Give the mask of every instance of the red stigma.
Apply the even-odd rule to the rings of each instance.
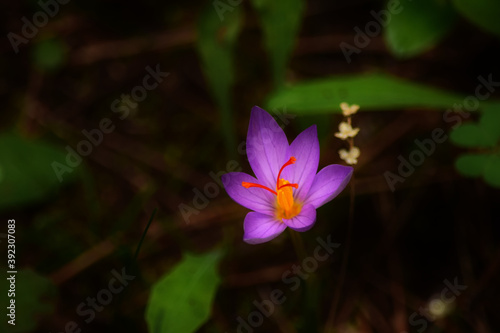
[[[242,186],[248,189],[248,188],[255,187],[264,189],[274,194],[275,195],[277,195],[277,191],[284,187],[292,187],[296,189],[298,189],[298,184],[294,183],[293,184],[287,183],[289,184],[284,184],[280,186],[280,178],[281,174],[285,167],[295,163],[296,162],[296,158],[292,156],[280,169],[277,177],[276,186],[276,191],[273,190],[263,185],[254,183],[246,182],[242,182]]]

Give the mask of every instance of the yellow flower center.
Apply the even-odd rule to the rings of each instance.
[[[301,204],[294,200],[292,187],[288,186],[282,187],[278,186],[277,190],[277,194],[276,217],[279,219],[290,219],[296,216],[300,213],[301,209]],[[277,183],[281,183],[281,186],[285,185],[290,184],[287,180],[282,179]]]

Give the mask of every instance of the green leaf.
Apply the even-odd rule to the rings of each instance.
[[[50,39],[39,42],[35,46],[33,55],[35,66],[44,71],[52,71],[57,69],[63,65],[66,60],[66,45],[58,39]]]
[[[338,77],[300,83],[280,90],[272,94],[266,105],[267,109],[279,108],[280,109],[285,107],[289,110],[298,114],[312,114],[341,113],[339,105],[343,102],[360,105],[362,111],[371,110],[379,110],[398,109],[410,107],[448,108],[455,103],[462,101],[463,97],[444,91],[382,74],[365,74],[361,75]]]
[[[466,147],[494,147],[498,141],[498,135],[487,130],[476,124],[472,123],[466,123],[457,128],[451,132],[450,138],[453,143],[459,146]]]
[[[452,131],[450,137],[452,142],[458,145],[466,147],[483,148],[489,148],[498,151],[498,146],[500,139],[500,102],[496,101],[492,101],[483,104],[481,111],[481,117],[478,123],[466,123]],[[460,156],[455,163],[458,170],[464,175],[473,177],[482,175],[485,181],[492,186],[500,187],[500,156],[493,153],[487,154],[468,154]]]
[[[463,154],[456,160],[455,165],[458,171],[465,176],[474,177],[482,176],[486,183],[492,186],[500,188],[500,155],[496,154]]]
[[[222,255],[218,252],[214,252],[202,255],[196,255],[186,254],[180,264],[153,285],[146,311],[146,319],[150,333],[175,333],[179,332],[188,333],[196,331],[210,316],[211,307],[214,296],[220,281],[217,271],[217,265]]]
[[[42,200],[48,195],[55,192],[64,183],[60,182],[53,168],[52,163],[57,162],[65,164],[65,155],[63,151],[47,143],[37,140],[28,140],[17,135],[8,133],[0,136],[0,168],[1,172],[0,183],[0,211],[4,209],[23,205]],[[64,180],[73,180],[75,172],[63,174]]]
[[[282,87],[285,77],[285,73],[288,61],[293,48],[296,35],[300,26],[301,16],[303,8],[303,0],[252,0],[252,3],[259,13],[263,29],[266,47],[271,56],[274,82],[276,87]]]
[[[199,20],[198,31],[197,49],[202,61],[204,72],[221,113],[221,122],[226,148],[230,152],[234,152],[236,145],[232,112],[231,107],[231,89],[234,79],[234,48],[241,26],[241,13],[239,7],[232,8],[227,12],[223,12],[224,15],[219,16],[220,13],[210,4],[202,13]]]
[[[497,142],[500,138],[500,103],[496,102],[492,102],[489,104],[484,105],[481,111],[482,114],[478,124],[485,130],[491,133],[496,136]]]
[[[4,291],[1,303],[5,306],[2,312],[5,313],[5,307],[10,306],[10,299],[15,299],[15,326],[7,323],[11,318],[5,315],[0,326],[4,328],[4,332],[29,332],[35,329],[38,321],[43,316],[53,313],[56,293],[56,288],[49,279],[38,274],[30,270],[19,270],[15,277],[15,297],[9,299],[8,292],[10,285],[9,280],[5,279],[11,275],[9,274],[3,278],[0,285]],[[7,240],[2,239],[2,243]]]
[[[498,143],[500,139],[500,104],[491,101],[490,104],[485,104],[481,112],[481,117],[478,123],[467,123],[462,125],[451,132],[451,140],[454,144],[465,147],[473,147],[488,148],[495,147]]]
[[[448,2],[435,0],[419,0],[417,1],[406,1],[403,8],[399,14],[393,14],[385,30],[385,39],[390,49],[394,55],[402,58],[415,56],[431,48],[445,36],[453,26],[456,16],[452,6],[450,6]]]
[[[478,177],[482,175],[486,164],[489,158],[489,155],[481,154],[465,154],[460,156],[459,156],[455,162],[455,165],[458,171],[465,176],[472,177]]]
[[[458,11],[469,20],[484,30],[497,35],[500,36],[500,25],[498,21],[500,12],[500,1],[496,0],[453,0],[453,3]]]
[[[486,164],[484,168],[483,175],[484,179],[489,185],[500,188],[500,156],[498,155],[491,155]]]

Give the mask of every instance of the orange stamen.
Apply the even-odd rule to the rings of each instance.
[[[255,187],[264,189],[269,191],[275,195],[277,195],[277,192],[274,191],[263,185],[252,183],[246,182],[242,182],[242,186],[248,189],[248,188]]]
[[[277,189],[279,190],[284,187],[288,186],[293,187],[296,189],[298,189],[298,184],[294,183],[289,183],[287,184],[282,185]]]
[[[277,191],[278,191],[284,187],[288,186],[293,188],[298,189],[298,184],[295,183],[291,184],[290,183],[284,184],[280,186],[280,177],[282,172],[286,166],[290,165],[295,163],[296,159],[296,158],[292,156],[281,168],[278,174],[278,176],[276,186],[276,191],[273,190],[263,185],[254,183],[246,182],[242,182],[242,186],[248,189],[248,188],[255,187],[264,189],[274,194],[274,195],[278,195]]]
[[[277,177],[277,188],[281,187],[279,185],[280,176],[284,168],[289,165],[294,164],[296,160],[296,158],[292,156],[281,168]]]
[[[294,200],[292,188],[298,189],[299,185],[295,183],[290,183],[285,179],[280,178],[282,172],[284,168],[296,162],[296,158],[292,156],[280,169],[278,175],[276,183],[276,191],[273,190],[263,185],[254,183],[246,182],[242,182],[242,186],[248,189],[249,188],[254,187],[264,189],[276,195],[276,217],[279,219],[290,219],[296,216],[300,213],[302,207],[301,203]]]

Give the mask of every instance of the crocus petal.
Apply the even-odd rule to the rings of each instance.
[[[221,178],[225,189],[228,194],[234,201],[243,206],[254,211],[270,215],[274,215],[274,208],[275,196],[270,192],[261,188],[246,188],[242,186],[242,182],[259,183],[257,179],[245,173],[239,172],[232,172],[223,175]]]
[[[289,146],[288,141],[285,134],[276,122],[273,117],[264,110],[254,105],[252,109],[247,137],[246,147],[248,159],[251,167],[261,184],[275,190],[277,177],[279,171],[281,167],[286,161],[286,152]]]
[[[294,197],[303,202],[314,180],[318,167],[320,154],[320,150],[316,125],[313,125],[305,130],[297,136],[290,146],[289,153],[291,155],[286,157],[294,156],[297,159],[295,163],[285,168],[282,174],[282,178],[287,180],[291,183],[296,183],[299,185],[298,189],[294,190]]]
[[[296,216],[291,219],[283,219],[284,224],[293,229],[300,232],[306,231],[310,229],[314,224],[316,220],[316,210],[313,205],[309,204],[303,206],[301,212]]]
[[[243,240],[250,244],[257,244],[266,242],[276,237],[280,234],[286,229],[286,225],[282,222],[271,216],[255,212],[251,212],[246,215],[244,222],[244,235]]]
[[[340,193],[346,186],[352,176],[353,168],[351,167],[339,165],[329,165],[322,169],[316,176],[306,199],[305,204],[310,204],[317,208],[330,201]]]

